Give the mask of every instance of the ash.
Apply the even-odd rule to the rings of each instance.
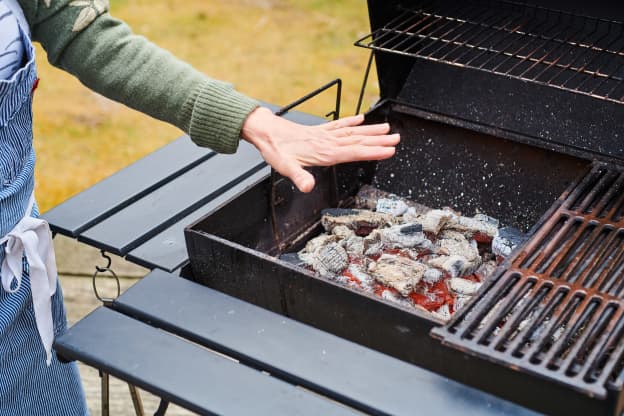
[[[356,196],[356,207],[349,209],[327,209],[322,212],[321,223],[325,232],[310,241],[297,253],[296,260],[322,277],[354,289],[372,293],[385,300],[405,307],[424,311],[445,322],[474,295],[504,257],[509,255],[521,238],[503,236],[505,249],[492,251],[492,241],[501,246],[498,221],[481,213],[469,218],[449,208],[432,209],[366,185]]]

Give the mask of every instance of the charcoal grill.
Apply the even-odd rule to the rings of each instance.
[[[605,1],[585,2],[545,1],[538,4],[500,1],[368,1],[372,32],[355,43],[371,50],[379,78],[381,98],[366,114],[366,123],[387,122],[403,137],[394,159],[313,169],[318,185],[309,195],[297,192],[290,182],[274,173],[216,212],[190,225],[185,231],[190,262],[189,277],[208,286],[548,414],[620,414],[623,406],[624,346],[624,146],[620,135],[624,128],[624,6]],[[429,315],[331,282],[276,258],[280,253],[296,251],[320,231],[320,211],[327,207],[350,207],[359,188],[369,184],[431,207],[450,206],[468,215],[481,211],[529,234],[529,239],[502,263],[476,296],[446,324]]]

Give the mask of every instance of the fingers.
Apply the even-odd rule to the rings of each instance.
[[[344,127],[337,129],[331,130],[330,133],[336,137],[346,137],[359,135],[364,136],[371,135],[382,135],[387,134],[390,130],[390,126],[386,122],[381,124],[376,124]]]
[[[288,161],[281,166],[278,172],[285,176],[289,178],[293,183],[300,191],[305,193],[310,192],[314,188],[315,182],[313,175],[304,169],[297,163],[293,161]]]
[[[339,128],[355,126],[360,125],[364,120],[364,115],[358,115],[346,117],[333,121],[323,124],[322,127],[327,130],[334,130]]]
[[[391,146],[375,146],[360,145],[356,146],[352,146],[345,148],[346,150],[339,152],[335,155],[335,159],[334,163],[341,163],[372,160],[381,160],[391,158],[395,153],[395,147]]]
[[[335,141],[336,144],[342,147],[347,147],[356,145],[373,146],[395,146],[399,143],[400,139],[400,135],[398,134],[387,135],[357,135],[345,137]]]

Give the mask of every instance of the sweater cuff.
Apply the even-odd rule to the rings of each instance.
[[[231,84],[218,81],[210,80],[200,85],[183,106],[182,113],[181,127],[185,130],[196,144],[203,147],[208,147],[219,153],[235,153],[238,147],[242,125],[249,114],[259,106],[258,102],[234,90]]]

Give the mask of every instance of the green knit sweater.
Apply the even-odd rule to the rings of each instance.
[[[257,102],[235,91],[232,85],[209,78],[142,37],[133,34],[127,25],[108,15],[108,0],[18,0],[30,25],[33,40],[40,42],[47,53],[49,62],[73,74],[86,86],[99,93],[159,119],[173,124],[189,134],[193,141],[199,145],[209,147],[220,153],[232,153],[236,151],[243,122],[250,112],[258,106]]]

